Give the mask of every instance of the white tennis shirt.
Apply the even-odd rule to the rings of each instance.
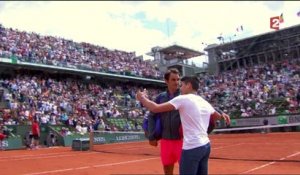
[[[207,130],[209,123],[211,114],[215,113],[215,110],[206,100],[199,96],[194,94],[188,94],[182,95],[176,97],[169,101],[177,110],[179,110],[183,131],[183,150],[187,150],[202,146],[210,142],[208,137]]]

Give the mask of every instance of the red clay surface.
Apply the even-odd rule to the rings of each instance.
[[[40,175],[45,174],[68,175],[82,175],[127,174],[163,174],[163,172],[158,152],[159,148],[152,147],[146,142],[140,142],[136,143],[116,144],[106,145],[112,149],[131,150],[157,152],[150,155],[105,153],[90,151],[72,151],[70,147],[46,148],[35,150],[26,150],[0,151],[0,167],[2,175]],[[211,158],[209,161],[209,174],[300,174],[300,132],[289,133],[252,134],[210,135],[212,146]],[[175,165],[175,173],[178,174],[178,164]]]

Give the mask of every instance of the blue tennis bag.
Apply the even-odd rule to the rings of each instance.
[[[155,123],[154,136],[156,140],[160,140],[162,136],[162,126],[161,119],[159,113],[154,116]],[[144,131],[145,135],[146,138],[150,138],[148,136],[148,115],[147,113],[145,118],[144,118],[142,127]],[[156,99],[155,102],[159,104],[161,103],[161,99],[162,95],[161,93]]]
[[[162,136],[162,127],[161,120],[160,116],[154,116],[155,123],[154,136],[156,140],[160,140]],[[144,118],[142,127],[144,131],[146,139],[147,137],[148,139],[148,118]]]

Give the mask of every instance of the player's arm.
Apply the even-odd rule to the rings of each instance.
[[[222,118],[221,114],[217,111],[213,112],[215,113],[212,113],[210,117],[213,118],[214,122],[216,120],[220,120]]]
[[[226,123],[226,125],[230,125],[230,116],[225,113],[222,111],[218,109],[216,109],[216,110],[212,115],[211,113],[211,117],[213,117],[214,121],[224,119],[224,120]]]
[[[167,102],[160,104],[158,104],[150,100],[145,97],[144,96],[141,100],[141,102],[145,107],[151,111],[151,112],[156,113],[171,111],[175,110],[175,108],[171,103]]]
[[[167,102],[160,104],[158,104],[148,99],[145,94],[142,93],[144,92],[138,91],[137,96],[137,98],[143,105],[144,106],[149,110],[154,113],[157,113],[170,111],[175,110],[175,108],[171,103]]]

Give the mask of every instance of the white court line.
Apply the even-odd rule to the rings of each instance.
[[[0,162],[15,161],[26,160],[41,159],[52,158],[67,157],[78,156],[78,154],[67,154],[63,155],[56,155],[50,156],[34,157],[30,157],[20,158],[12,159],[0,160]],[[95,152],[90,152],[92,153],[87,153],[83,155],[92,154],[99,154]]]
[[[285,158],[288,158],[293,157],[299,154],[300,154],[300,152],[297,152],[297,153],[290,155]]]
[[[97,165],[91,166],[94,167],[98,167],[109,166],[118,165],[132,163],[144,161],[155,159],[159,159],[159,157],[154,157],[156,158],[141,159],[129,161],[123,162],[111,163],[107,164]]]
[[[97,152],[83,153],[65,152],[61,152],[63,153],[54,153],[40,154],[32,155],[34,154],[29,155],[13,156],[0,157],[0,162],[24,160],[33,159],[53,158],[60,157],[66,157],[75,156],[79,154],[98,154]],[[145,148],[154,149],[148,146],[142,146],[144,147],[138,146],[127,146],[129,147],[125,147],[127,151],[128,150],[137,150],[143,148],[147,149]],[[120,147],[110,148],[110,150],[123,150],[125,148],[119,146]]]
[[[39,154],[29,154],[25,155],[11,156],[5,156],[1,157],[0,155],[0,159],[14,158],[29,157],[41,156],[56,155],[60,155],[64,153],[71,153],[68,151],[69,152],[65,151],[67,152],[53,153]]]
[[[93,168],[109,166],[119,165],[132,163],[146,161],[155,159],[159,159],[159,157],[157,157],[155,158],[141,159],[128,161],[120,162],[113,163],[103,164],[88,166],[79,167],[73,168],[63,169],[59,169],[55,170],[47,171],[32,173],[24,174],[25,175],[37,175],[46,174],[62,172],[76,170],[91,168]]]
[[[91,167],[87,166],[84,166],[86,167],[82,167],[74,168],[77,170],[87,169]]]
[[[273,161],[268,163],[257,167],[241,173],[239,174],[244,174],[257,170],[268,166],[273,164],[277,162],[278,161]],[[300,152],[298,152],[293,154],[292,154],[285,157],[278,159],[280,160],[284,160],[288,158],[293,157],[299,154],[300,154]]]

